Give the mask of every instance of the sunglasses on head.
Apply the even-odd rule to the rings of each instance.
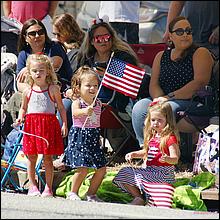
[[[102,43],[109,42],[111,39],[111,35],[107,34],[103,35],[94,36],[94,38],[93,38],[95,43]]]
[[[188,27],[186,29],[180,28],[177,29],[171,32],[172,33],[174,33],[175,31],[176,35],[181,36],[185,33],[184,32],[188,35],[192,35],[192,28]]]
[[[46,32],[42,29],[41,29],[37,31],[35,31],[27,32],[27,35],[30,36],[35,37],[37,33],[39,36],[46,34],[44,33]]]

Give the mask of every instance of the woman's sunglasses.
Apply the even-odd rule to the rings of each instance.
[[[61,34],[59,33],[53,33],[54,36],[61,37]]]
[[[42,29],[41,29],[37,31],[26,32],[28,33],[26,34],[30,37],[31,35],[31,37],[35,37],[37,33],[39,36],[46,34],[44,33],[46,32]]]
[[[109,42],[111,39],[111,35],[107,34],[103,35],[99,35],[94,37],[93,39],[95,43],[102,43]]]
[[[185,33],[184,32],[188,35],[192,35],[192,28],[188,27],[184,30],[183,28],[179,28],[171,32],[172,33],[174,33],[175,31],[176,35],[181,36]]]

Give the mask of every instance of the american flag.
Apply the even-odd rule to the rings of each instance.
[[[145,73],[145,70],[143,69],[115,58],[112,58],[103,78],[102,83],[105,87],[115,90],[123,94],[133,98],[136,98],[143,78]]]

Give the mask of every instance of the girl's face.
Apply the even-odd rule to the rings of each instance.
[[[32,61],[30,65],[30,73],[35,83],[40,84],[44,83],[46,80],[47,74],[48,76],[47,72],[47,68],[45,64],[43,63],[38,62],[34,61]]]
[[[181,49],[183,50],[191,46],[192,42],[193,42],[192,33],[192,29],[190,23],[186,20],[179,20],[174,26],[172,31],[174,32],[170,33],[170,38],[173,42],[175,46],[175,48]]]
[[[31,26],[26,30],[26,34],[25,38],[26,42],[30,44],[31,47],[41,46],[43,47],[45,43],[45,33],[43,29],[40,25],[36,24]]]
[[[66,42],[68,38],[67,37],[67,36],[63,34],[53,25],[53,34],[54,36],[59,42],[64,43]]]
[[[112,37],[109,32],[105,27],[99,26],[101,27],[99,27],[94,31],[94,35],[91,44],[95,47],[98,52],[102,52],[111,51],[112,45]]]
[[[97,93],[99,84],[98,81],[97,77],[92,74],[87,75],[85,78],[82,79],[80,89],[80,95],[84,100],[90,102],[91,100],[92,102],[95,97]]]
[[[152,111],[151,114],[151,128],[155,130],[157,133],[161,133],[161,132],[166,125],[167,124],[166,119],[166,118],[161,112],[157,111]]]

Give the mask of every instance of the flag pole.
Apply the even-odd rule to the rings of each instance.
[[[96,100],[101,89],[102,84],[102,80],[99,87],[99,88],[95,97],[93,101],[92,106],[94,106]],[[103,78],[104,78],[106,72],[109,66],[113,56],[114,56],[114,50],[111,54],[109,61],[105,70],[105,72]],[[83,130],[84,128],[89,117],[90,116],[87,116],[85,121],[82,127]]]

